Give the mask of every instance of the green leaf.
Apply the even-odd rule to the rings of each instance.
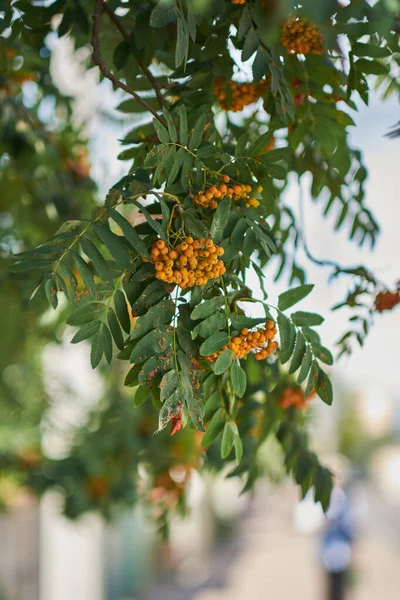
[[[208,230],[206,226],[198,219],[191,214],[187,212],[183,212],[182,217],[185,224],[189,230],[195,238],[208,237]]]
[[[371,44],[365,43],[357,42],[352,45],[352,50],[353,54],[360,57],[383,58],[391,55],[392,53],[389,47],[383,47]]]
[[[169,348],[159,354],[156,354],[148,359],[142,366],[142,368],[138,378],[140,383],[149,385],[152,389],[153,385],[158,385],[159,381],[165,373],[172,369],[174,365],[174,361],[173,352]]]
[[[226,314],[220,311],[214,314],[198,323],[194,328],[192,332],[192,338],[194,339],[198,336],[204,339],[210,337],[213,332],[221,330],[225,328],[226,324]]]
[[[118,349],[122,350],[124,347],[124,342],[119,322],[113,309],[109,307],[107,314],[108,325],[113,339]]]
[[[203,356],[207,356],[212,354],[216,352],[222,348],[222,347],[228,343],[229,339],[228,335],[223,332],[217,332],[213,334],[208,338],[204,341],[200,347],[200,354]]]
[[[255,31],[255,30],[252,26],[247,33],[244,41],[242,53],[242,61],[244,62],[253,56],[254,52],[256,52],[258,47],[258,36]]]
[[[202,303],[197,305],[191,313],[190,318],[193,320],[205,319],[205,318],[210,316],[220,307],[224,304],[224,296],[216,296],[216,297],[206,300]]]
[[[90,268],[86,262],[79,254],[72,250],[70,252],[73,259],[77,267],[82,278],[82,280],[86,288],[92,292],[94,291],[95,287],[94,279],[93,278],[93,274]]]
[[[314,477],[315,499],[316,502],[320,502],[324,511],[328,509],[330,501],[331,494],[333,487],[333,482],[332,475],[328,469],[319,465],[317,469],[316,473]]]
[[[95,369],[100,362],[104,352],[103,347],[103,338],[102,331],[100,328],[95,335],[93,339],[91,347],[90,360],[92,368]]]
[[[236,433],[237,431],[237,427],[235,423],[231,422],[226,422],[223,431],[222,439],[221,444],[221,457],[224,459],[228,457],[233,447]]]
[[[167,186],[169,186],[173,184],[182,166],[185,157],[186,151],[182,148],[180,148],[176,154],[175,157],[173,165],[169,173],[167,181]]]
[[[215,375],[219,375],[225,372],[231,366],[232,362],[232,351],[228,349],[225,349],[219,356],[214,364],[214,368],[213,368]]]
[[[168,244],[168,240],[164,230],[160,223],[156,220],[152,218],[149,212],[145,207],[135,200],[132,200],[132,202],[140,211],[144,216],[147,222],[152,229]]]
[[[232,385],[235,392],[239,398],[242,398],[246,390],[247,384],[247,379],[246,374],[244,370],[237,362],[233,362],[231,368],[231,375]]]
[[[171,329],[167,327],[158,327],[141,338],[133,348],[130,358],[130,363],[142,363],[155,354],[159,354],[169,347],[171,346],[172,338]]]
[[[188,136],[187,113],[185,105],[181,105],[178,112],[179,112],[180,125],[179,130],[179,137],[180,143],[184,146],[186,146],[188,142]]]
[[[124,235],[127,240],[138,254],[142,257],[150,258],[148,251],[145,244],[135,229],[120,213],[113,209],[110,209],[109,212],[110,217],[114,220],[121,229]]]
[[[22,272],[28,270],[32,270],[44,268],[51,266],[54,262],[54,257],[49,259],[43,259],[29,260],[19,261],[9,268],[9,272],[16,273]]]
[[[317,381],[315,387],[315,389],[318,395],[323,401],[329,405],[333,404],[332,403],[333,397],[333,391],[332,384],[329,378],[322,368],[318,366]]]
[[[189,145],[189,150],[196,150],[199,146],[203,137],[205,125],[206,125],[207,118],[205,114],[202,114],[198,120],[194,129],[190,136]]]
[[[211,237],[215,243],[219,243],[221,241],[226,224],[229,217],[230,212],[231,204],[230,198],[226,197],[219,203],[217,208],[215,211],[212,222],[210,231]]]
[[[106,263],[105,259],[96,247],[91,241],[86,238],[82,237],[80,240],[80,244],[83,251],[88,257],[92,262],[95,269],[100,278],[105,282],[112,281],[112,277]]]
[[[230,319],[233,328],[236,329],[251,328],[256,326],[266,321],[265,317],[248,317],[244,315],[231,315]]]
[[[285,310],[289,308],[300,301],[308,295],[312,290],[314,286],[313,284],[305,284],[286,291],[279,295],[278,300],[278,306],[279,310]]]
[[[175,23],[177,19],[177,12],[176,8],[175,3],[167,0],[158,2],[152,12],[150,18],[150,25],[155,28],[163,27],[171,23]]]
[[[123,40],[116,46],[113,55],[113,62],[117,70],[121,70],[125,65],[129,57],[130,51],[130,47],[129,43],[125,40]]]
[[[255,58],[252,67],[253,74],[253,78],[255,83],[259,82],[261,78],[269,72],[269,54],[260,45]]]
[[[239,435],[236,435],[234,439],[235,454],[236,460],[239,464],[240,463],[243,455],[243,444],[241,439]]]
[[[315,313],[311,313],[302,311],[298,311],[291,314],[291,319],[295,325],[300,326],[315,326],[319,325],[323,323],[324,319],[323,317]]]
[[[104,313],[104,304],[97,302],[87,302],[77,307],[69,316],[66,322],[72,326],[79,326],[84,324],[89,323],[95,320]]]
[[[316,358],[325,363],[325,364],[332,365],[334,361],[331,353],[329,349],[316,342],[312,342],[312,346],[313,352]]]
[[[135,391],[133,399],[133,403],[135,407],[139,407],[140,406],[149,398],[150,394],[150,390],[148,386],[144,385],[139,385]]]
[[[46,280],[45,285],[45,293],[47,298],[53,309],[56,309],[58,305],[57,287],[54,279],[52,275]]]
[[[90,356],[91,364],[93,369],[97,367],[100,362],[103,355],[103,353],[108,363],[110,364],[112,359],[112,340],[110,332],[107,326],[103,322],[98,331],[95,335],[92,341],[91,352]]]
[[[297,332],[296,342],[290,367],[288,371],[289,374],[296,372],[301,365],[305,355],[307,348],[305,339],[301,332]]]
[[[171,396],[175,391],[178,388],[179,384],[177,375],[176,370],[171,370],[164,374],[160,384],[160,399],[162,403]]]
[[[153,119],[153,124],[159,139],[162,144],[167,144],[171,141],[170,138],[169,134],[166,128],[156,119]]]
[[[353,63],[356,69],[366,74],[379,75],[386,75],[389,70],[389,66],[385,64],[379,62],[375,60],[369,60],[362,58]]]
[[[281,364],[285,364],[290,358],[292,354],[294,347],[296,335],[296,331],[291,322],[286,316],[279,312],[277,320],[279,331],[281,346],[281,351],[280,360]]]
[[[85,324],[75,335],[70,342],[74,344],[78,343],[93,336],[93,335],[97,333],[101,325],[101,320],[95,320]]]
[[[125,378],[124,385],[125,386],[130,387],[137,386],[139,383],[138,377],[141,370],[141,365],[134,365],[129,371]]]
[[[201,445],[203,448],[209,446],[217,437],[224,427],[225,421],[223,408],[219,408],[214,414],[209,424],[208,424],[206,432],[202,438]]]
[[[113,233],[110,229],[101,223],[97,222],[92,226],[100,239],[107,248],[111,255],[120,266],[128,271],[132,271],[133,260],[133,256],[129,251],[122,238]]]
[[[319,367],[317,361],[313,360],[311,364],[311,368],[309,374],[306,388],[304,394],[306,398],[308,397],[315,388],[317,383],[318,377],[318,371]]]
[[[178,141],[178,137],[176,127],[172,117],[165,107],[163,109],[163,113],[167,124],[168,130],[169,135],[171,142],[175,143]]]
[[[186,64],[188,56],[189,48],[189,31],[184,16],[178,12],[177,33],[175,52],[175,67],[179,67],[183,62]]]
[[[308,345],[306,351],[306,352],[302,362],[300,371],[298,376],[297,381],[299,384],[303,382],[306,378],[310,369],[313,357],[313,354],[311,349]]]
[[[131,339],[136,339],[142,337],[150,331],[157,327],[165,324],[169,324],[174,315],[175,309],[175,303],[170,299],[163,300],[149,309],[145,315],[137,318],[131,334]]]
[[[120,289],[116,289],[114,296],[114,304],[117,316],[120,323],[124,331],[129,334],[131,327],[130,319],[125,294]]]

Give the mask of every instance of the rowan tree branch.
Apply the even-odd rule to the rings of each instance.
[[[124,39],[129,43],[130,37],[129,33],[124,26],[121,21],[115,13],[104,0],[103,1],[103,9],[104,11],[120,32]],[[140,61],[138,61],[139,66],[143,73],[151,84],[155,92],[161,109],[164,105],[164,99],[157,81],[148,68]]]
[[[103,0],[95,0],[95,8],[92,17],[93,26],[91,42],[93,49],[93,61],[99,68],[102,75],[113,83],[114,87],[122,90],[129,94],[159,121],[164,125],[164,121],[152,107],[132,89],[124,83],[116,78],[110,71],[106,63],[101,55],[99,43],[99,38],[101,15],[103,4]]]

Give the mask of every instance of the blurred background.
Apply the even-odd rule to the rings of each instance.
[[[377,316],[363,348],[357,348],[351,357],[343,357],[332,370],[336,400],[331,408],[315,400],[309,417],[314,444],[322,459],[338,475],[330,521],[336,523],[339,513],[347,529],[338,552],[339,562],[329,541],[326,518],[310,496],[300,503],[296,489],[276,465],[279,449],[267,441],[261,457],[266,476],[251,495],[240,495],[240,481],[224,479],[223,474],[202,476],[193,468],[190,473],[187,502],[189,513],[172,521],[169,541],[164,543],[140,506],[122,511],[110,524],[90,512],[73,522],[60,514],[60,495],[53,489],[38,503],[34,497],[9,479],[0,477],[0,501],[7,510],[0,518],[0,600],[124,600],[140,598],[152,600],[232,600],[243,598],[326,600],[333,573],[346,570],[347,598],[352,600],[399,599],[400,591],[400,377],[397,332],[400,328],[400,311]],[[21,332],[10,332],[6,319],[1,324],[3,353],[13,352],[13,358],[2,372],[0,446],[36,447],[38,434],[48,457],[61,458],[71,443],[71,432],[80,427],[91,427],[90,414],[113,386],[89,367],[89,345],[70,346],[71,330],[56,338],[46,332],[56,317],[49,310],[41,316],[41,339],[27,336],[30,325],[21,312]],[[321,221],[320,208],[307,197],[307,181],[303,190],[306,238],[313,255],[321,259],[329,258],[346,265],[366,264],[385,280],[394,281],[400,277],[400,251],[398,241],[398,174],[400,139],[389,140],[383,135],[399,117],[397,101],[383,103],[372,97],[370,107],[361,106],[353,116],[357,126],[351,134],[353,144],[363,151],[369,173],[366,201],[378,217],[383,232],[373,254],[349,244],[345,230],[334,234],[330,222]],[[79,63],[88,60],[84,49],[75,54],[70,41],[52,40],[51,78],[62,94],[70,96],[77,128],[82,128],[89,141],[89,156],[80,159],[80,176],[85,168],[97,185],[100,201],[112,184],[126,172],[126,163],[118,161],[119,141],[132,126],[132,118],[123,119],[114,109],[115,96],[106,80],[98,86],[98,70],[84,72]],[[330,269],[308,265],[308,280],[315,283],[314,310],[328,316],[320,331],[327,346],[331,348],[347,325],[347,311],[327,312],[348,293],[347,283],[339,279],[329,281]],[[58,118],[54,105],[43,101],[39,110],[45,123]],[[294,212],[298,215],[299,191],[295,183],[286,191]],[[12,408],[12,398],[32,411],[24,424],[19,422],[19,411]],[[26,102],[36,102],[34,80],[22,83]],[[271,281],[268,287],[272,303],[283,288]],[[3,230],[7,225],[7,211],[3,206],[0,216]],[[44,227],[38,227],[30,242],[39,241]],[[25,449],[22,461],[35,461],[35,457]],[[78,192],[72,189],[70,198],[79,206]],[[12,309],[8,292],[0,298]],[[38,422],[44,402],[46,406],[45,419]],[[12,194],[3,179],[1,192]],[[318,222],[320,234],[313,235]]]

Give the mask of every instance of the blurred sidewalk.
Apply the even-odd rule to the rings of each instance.
[[[292,486],[287,485],[259,493],[249,516],[241,525],[242,547],[231,564],[227,566],[228,572],[226,576],[227,587],[223,590],[213,589],[202,590],[194,596],[195,600],[263,600],[267,598],[277,600],[324,600],[324,582],[318,563],[318,549],[316,536],[297,533],[293,527],[293,508],[297,495]],[[384,503],[372,487],[366,490],[369,506],[368,530],[358,542],[356,550],[356,576],[348,600],[375,600],[380,597],[389,600],[398,600],[400,596],[400,562],[399,507],[390,507]]]

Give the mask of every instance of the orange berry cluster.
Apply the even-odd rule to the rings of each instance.
[[[245,205],[257,208],[259,205],[259,201],[250,194],[252,190],[251,186],[247,184],[234,184],[230,186],[225,185],[230,181],[229,176],[225,175],[222,178],[223,183],[218,186],[213,185],[206,189],[201,191],[193,196],[194,203],[205,208],[216,209],[219,201],[226,197],[232,198],[234,201],[245,200]],[[260,185],[257,188],[257,192],[261,193],[263,189]]]
[[[247,83],[239,83],[231,80],[229,84],[232,96],[231,103],[227,103],[227,96],[225,88],[225,79],[222,75],[215,80],[214,90],[214,94],[218,99],[221,106],[224,110],[235,112],[241,111],[244,107],[257,101],[264,93],[267,87],[267,80],[263,79],[257,84],[253,82]]]
[[[245,4],[246,0],[231,0],[231,3],[235,5],[241,5]]]
[[[289,53],[308,54],[320,55],[323,51],[323,39],[317,27],[304,18],[297,17],[293,17],[285,23],[282,29],[281,39],[281,43]]]
[[[306,399],[303,391],[301,388],[293,387],[286,387],[278,401],[278,403],[281,408],[286,410],[292,406],[299,410],[302,410],[306,408],[312,395],[311,393]]]
[[[209,362],[214,363],[223,350],[230,349],[241,359],[251,351],[255,351],[254,356],[256,360],[261,360],[265,359],[273,353],[279,345],[273,339],[277,332],[274,321],[270,320],[265,324],[265,328],[260,328],[255,331],[251,332],[245,327],[239,335],[233,337],[230,344],[225,346],[217,352],[205,357]]]
[[[390,310],[400,303],[400,281],[396,292],[391,292],[390,290],[386,290],[379,293],[378,294],[375,299],[375,310],[378,312],[382,312]]]
[[[224,254],[223,248],[214,245],[212,239],[206,239],[202,238],[195,240],[191,237],[187,237],[182,243],[178,244],[175,248],[167,246],[164,241],[158,240],[154,245],[151,251],[151,258],[155,266],[157,278],[168,283],[178,284],[182,289],[204,284],[211,278],[216,278],[225,273],[226,269],[223,262],[218,258]]]

